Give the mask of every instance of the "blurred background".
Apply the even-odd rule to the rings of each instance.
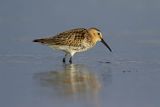
[[[7,0],[2,0],[0,4],[0,35],[2,39],[0,43],[1,54],[18,54],[22,53],[31,54],[39,54],[35,48],[39,48],[35,45],[31,44],[29,47],[28,41],[29,42],[36,38],[40,37],[44,37],[50,35],[54,35],[58,33],[72,28],[83,27],[87,28],[92,26],[97,27],[102,31],[105,39],[111,46],[116,53],[123,55],[130,54],[134,52],[138,53],[137,57],[141,58],[142,57],[146,58],[151,57],[151,54],[157,58],[155,59],[160,58],[160,56],[156,54],[159,52],[160,36],[159,37],[160,31],[159,32],[160,24],[160,16],[159,12],[160,6],[160,0],[154,0],[153,1],[147,0],[111,0],[85,0],[87,1],[79,0],[71,0],[67,1],[55,0],[45,0],[47,1],[39,0],[13,0],[15,1]],[[47,54],[44,50],[45,55]]]

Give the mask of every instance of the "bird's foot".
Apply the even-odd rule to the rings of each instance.
[[[72,56],[69,60],[69,63],[72,64]]]
[[[64,64],[66,62],[64,57],[62,61]]]

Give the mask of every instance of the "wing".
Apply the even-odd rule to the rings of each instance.
[[[88,31],[86,30],[88,29],[80,28],[76,28],[78,29],[74,29],[64,32],[60,33],[57,35],[53,37],[41,39],[34,40],[34,42],[41,42],[42,44],[53,45],[61,45],[72,46],[77,47],[83,44],[82,43],[82,42],[87,39],[88,39],[88,35],[90,35]]]

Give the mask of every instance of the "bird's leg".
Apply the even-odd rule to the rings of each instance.
[[[65,54],[65,55],[62,61],[63,61],[64,64],[66,61],[67,54]]]
[[[70,64],[72,64],[72,55],[69,60]]]
[[[69,63],[72,64],[72,58],[76,52],[71,52],[70,55]]]

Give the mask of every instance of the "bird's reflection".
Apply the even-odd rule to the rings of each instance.
[[[35,74],[35,78],[40,82],[41,86],[53,88],[54,90],[55,91],[61,94],[66,95],[71,95],[79,93],[90,93],[94,94],[98,92],[100,92],[99,91],[101,87],[101,83],[97,76],[96,77],[95,72],[90,71],[85,65],[77,64],[71,64],[67,65],[64,65],[62,69],[63,70],[53,70],[48,72]]]

